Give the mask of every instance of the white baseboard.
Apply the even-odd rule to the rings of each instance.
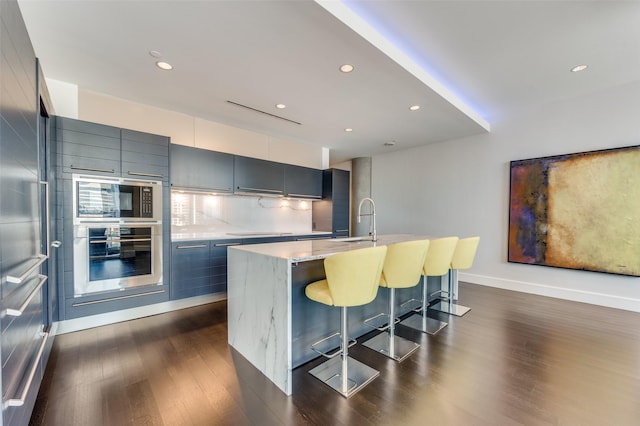
[[[149,305],[112,312],[73,319],[58,322],[54,324],[56,330],[55,334],[63,334],[92,328],[101,326],[145,317],[215,302],[227,299],[226,293],[218,293],[216,294],[199,296]]]
[[[593,292],[564,288],[543,284],[511,280],[467,273],[459,272],[459,280],[466,282],[509,290],[568,300],[637,312],[640,312],[640,300],[631,298]]]

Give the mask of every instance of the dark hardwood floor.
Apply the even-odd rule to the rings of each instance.
[[[35,425],[331,425],[640,425],[640,314],[461,283],[461,302],[473,308],[465,317],[449,318],[450,325],[435,336],[426,336],[400,326],[397,333],[418,340],[423,346],[400,365],[358,344],[351,349],[352,355],[382,372],[376,380],[348,401],[306,373],[320,361],[313,361],[294,371],[294,395],[287,397],[227,345],[226,304],[222,302],[58,336],[55,342],[30,425]]]

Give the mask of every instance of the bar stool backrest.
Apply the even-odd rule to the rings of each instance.
[[[327,282],[334,306],[359,306],[369,303],[376,298],[387,248],[386,246],[378,246],[350,251],[337,254],[325,258],[324,264]]]
[[[458,269],[456,270],[468,269],[472,267],[479,243],[480,239],[479,235],[474,237],[460,239],[457,244],[451,261],[451,269]]]
[[[387,253],[385,258],[380,286],[392,288],[406,288],[415,286],[419,283],[425,259],[429,245],[429,240],[418,240],[398,243],[387,246]]]
[[[427,276],[441,276],[447,274],[450,268],[452,258],[458,242],[458,237],[446,237],[433,240],[430,240],[429,248],[425,260],[423,268],[423,274]]]

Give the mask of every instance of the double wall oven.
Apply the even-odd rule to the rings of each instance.
[[[162,183],[158,181],[137,180],[80,175],[73,175],[74,245],[74,296],[78,297],[104,292],[109,292],[143,286],[161,285],[163,281],[162,272]]]

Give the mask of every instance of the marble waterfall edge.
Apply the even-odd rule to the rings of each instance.
[[[228,342],[233,347],[288,395],[292,392],[291,374],[292,364],[288,343],[291,339],[291,328],[289,318],[291,314],[289,289],[290,275],[290,268],[288,259],[269,257],[230,248],[228,254],[228,275],[230,280],[228,287]],[[277,277],[275,280],[266,277]]]

